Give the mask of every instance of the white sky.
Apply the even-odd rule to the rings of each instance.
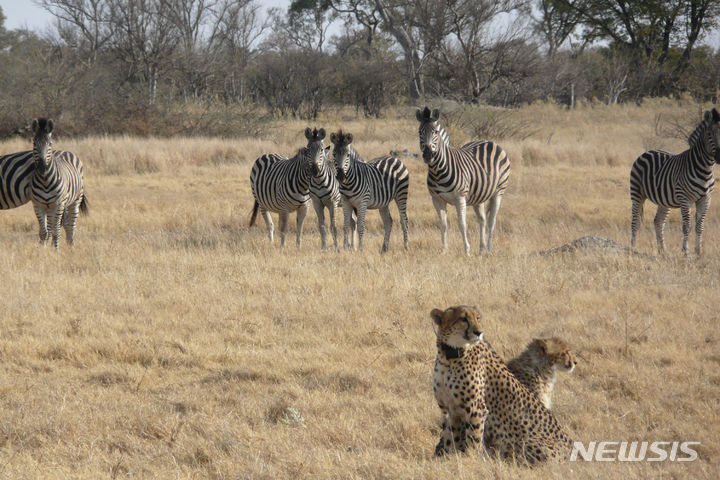
[[[6,18],[5,27],[9,30],[27,27],[29,29],[38,32],[44,31],[46,26],[51,25],[54,17],[44,9],[38,6],[38,3],[34,0],[0,0],[0,6]],[[260,0],[260,2],[265,8],[278,7],[288,8],[291,0]]]
[[[35,0],[0,0],[0,5],[6,17],[5,27],[10,30],[21,28],[26,28],[38,32],[44,31],[48,26],[52,24],[53,17],[46,11],[37,4]],[[703,42],[715,48],[720,48],[720,30],[716,29],[705,38]],[[285,8],[289,5],[291,0],[261,0],[260,3],[268,8],[277,6]]]

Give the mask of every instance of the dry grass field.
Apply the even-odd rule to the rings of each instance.
[[[294,247],[294,216],[287,249],[268,244],[264,225],[247,229],[252,200],[248,178],[253,160],[263,152],[291,153],[304,144],[304,121],[286,121],[257,138],[215,139],[56,138],[55,147],[77,152],[84,161],[91,216],[79,218],[75,248],[69,249],[62,237],[59,254],[37,244],[37,225],[30,205],[0,213],[0,323],[0,478],[25,479],[83,478],[273,479],[278,478],[524,478],[716,478],[720,469],[720,204],[711,205],[706,223],[704,258],[681,257],[680,213],[673,210],[666,228],[666,258],[644,258],[596,252],[542,258],[534,253],[591,233],[628,243],[630,214],[628,178],[631,163],[645,148],[686,149],[685,143],[659,128],[677,119],[689,125],[698,119],[698,104],[658,99],[641,106],[586,106],[570,112],[548,105],[531,105],[515,113],[533,132],[526,140],[499,140],[513,162],[510,185],[499,214],[494,256],[477,256],[478,233],[474,215],[467,215],[474,256],[463,257],[454,210],[450,214],[450,252],[441,255],[437,218],[425,186],[425,167],[420,158],[402,157],[410,170],[410,252],[403,251],[399,223],[395,223],[389,253],[381,255],[382,228],[378,213],[370,211],[364,252],[320,251],[315,213],[308,214],[303,247]],[[576,441],[701,441],[697,462],[569,462],[530,469],[474,454],[433,459],[441,418],[430,387],[436,344],[428,311],[460,303],[476,305],[482,313],[485,337],[506,358],[522,349],[535,335],[561,335],[580,356],[576,373],[559,377],[552,409]],[[329,114],[317,125],[353,132],[357,151],[369,158],[395,150],[418,151],[414,109],[406,108],[378,120],[357,119],[342,111]],[[653,206],[647,204],[638,248],[654,256]],[[0,144],[2,153],[30,148],[23,140]],[[451,129],[455,144],[469,139],[469,133]]]

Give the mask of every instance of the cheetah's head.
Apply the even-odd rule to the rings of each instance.
[[[542,339],[535,339],[527,346],[534,361],[538,363],[538,366],[553,366],[555,370],[569,373],[573,371],[577,364],[576,357],[563,340],[557,337],[553,337]]]
[[[480,315],[475,307],[467,306],[454,306],[445,310],[433,309],[430,314],[437,328],[438,344],[443,344],[456,349],[464,349],[483,340],[483,335],[479,323]]]

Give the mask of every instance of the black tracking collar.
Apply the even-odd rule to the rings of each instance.
[[[464,349],[460,348],[452,347],[442,342],[440,345],[442,351],[447,359],[456,359],[462,357],[464,354]]]

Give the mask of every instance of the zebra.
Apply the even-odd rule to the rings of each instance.
[[[58,249],[60,226],[64,227],[68,244],[73,246],[76,220],[79,212],[88,213],[88,203],[84,192],[82,163],[74,153],[66,151],[52,151],[52,135],[54,124],[51,119],[40,118],[32,120],[33,142],[32,154],[35,167],[31,178],[30,195],[39,224],[39,235],[41,244],[46,244],[49,228],[54,248]]]
[[[335,171],[329,163],[327,159],[331,158],[328,152],[331,147],[328,147],[323,150],[323,160],[320,164],[317,173],[312,176],[309,190],[312,203],[318,219],[318,226],[321,237],[321,246],[324,251],[326,248],[326,231],[324,217],[324,211],[326,207],[329,212],[329,226],[333,238],[335,250],[338,248],[337,232],[335,216],[335,212],[340,203],[341,197],[339,190],[339,184],[335,175]]]
[[[324,129],[317,130],[307,127],[304,134],[308,142],[306,147],[301,148],[292,159],[276,154],[266,154],[256,159],[251,171],[250,180],[253,195],[255,199],[249,226],[254,226],[258,211],[262,214],[267,226],[270,243],[274,242],[274,225],[269,212],[279,212],[281,246],[284,246],[290,212],[297,212],[297,235],[296,242],[299,249],[301,245],[303,224],[310,202],[310,179],[320,171],[324,158],[323,140],[326,134]]]
[[[419,122],[419,141],[423,159],[428,167],[427,184],[433,203],[439,217],[443,252],[447,250],[447,203],[454,204],[457,211],[459,228],[463,239],[466,254],[470,255],[470,246],[467,235],[466,206],[473,206],[480,228],[480,253],[485,251],[492,254],[492,242],[496,219],[504,192],[507,187],[510,171],[510,162],[504,150],[498,145],[489,141],[472,141],[458,148],[451,146],[449,136],[438,121],[440,114],[438,108],[431,111],[427,108],[416,110],[416,117]],[[485,205],[486,201],[489,211],[488,219],[487,246],[485,241],[486,231],[486,218]]]
[[[0,210],[16,208],[30,202],[31,198],[30,193],[30,187],[32,175],[34,171],[35,165],[33,157],[33,152],[31,150],[0,156]]]
[[[635,246],[637,232],[641,223],[645,200],[648,199],[658,206],[654,221],[658,252],[664,254],[664,225],[671,208],[681,208],[683,238],[682,253],[687,256],[691,206],[695,203],[695,228],[696,232],[695,253],[699,256],[702,252],[702,237],[704,217],[710,204],[711,196],[715,181],[713,174],[713,165],[720,162],[720,148],[718,144],[718,131],[720,127],[720,115],[714,107],[712,111],[706,111],[701,122],[691,134],[688,141],[690,148],[682,153],[674,155],[667,152],[654,150],[645,152],[633,162],[630,174],[630,194],[632,205],[631,236],[631,249]]]
[[[392,219],[389,208],[390,201],[394,199],[399,212],[404,241],[404,249],[408,250],[408,230],[407,201],[410,177],[407,167],[397,158],[390,156],[377,158],[367,163],[364,162],[351,146],[353,138],[352,133],[344,133],[340,130],[336,133],[331,133],[331,141],[334,145],[333,154],[342,201],[344,217],[344,248],[354,247],[355,233],[352,216],[355,212],[357,216],[356,223],[360,249],[362,249],[365,226],[365,217],[368,209],[378,209],[384,224],[384,239],[381,251],[387,252],[392,226]]]

